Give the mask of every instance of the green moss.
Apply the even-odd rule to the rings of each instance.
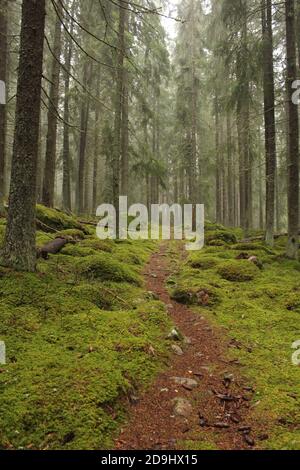
[[[240,361],[240,374],[244,377],[244,382],[254,388],[255,392],[248,420],[252,423],[256,435],[268,433],[269,439],[261,442],[256,438],[256,445],[264,449],[281,450],[300,450],[299,422],[300,418],[300,368],[293,365],[291,359],[293,351],[292,344],[300,339],[299,306],[299,263],[287,261],[283,256],[277,259],[266,254],[268,261],[263,271],[258,270],[251,282],[231,283],[219,276],[217,268],[213,267],[202,272],[196,272],[186,266],[178,271],[177,285],[186,288],[205,282],[216,289],[218,296],[218,301],[212,309],[205,309],[201,306],[193,307],[199,314],[208,318],[213,324],[228,331],[228,344],[232,338],[239,344],[239,348],[229,348],[227,358]],[[217,256],[232,258],[236,252],[229,247],[217,248],[210,247],[203,250],[204,254],[213,253]],[[183,445],[195,447],[198,441],[196,436],[187,436],[187,442]],[[211,431],[206,430],[206,439],[217,444]],[[275,250],[283,255],[285,248],[285,244],[280,248],[276,241]],[[199,437],[200,445],[206,446],[205,440]],[[241,261],[229,261],[224,265],[235,263],[241,263]]]
[[[105,253],[101,254],[99,254],[92,256],[88,256],[84,258],[77,261],[76,265],[77,271],[80,276],[90,279],[112,280],[114,281],[127,282],[139,285],[141,281],[138,275],[134,271],[124,264],[121,263],[114,260],[110,255]]]
[[[62,231],[60,230],[73,229],[77,229],[85,233],[88,233],[85,227],[77,221],[75,217],[72,217],[60,211],[40,205],[36,205],[36,212],[37,224],[40,229],[46,231],[51,231],[51,229],[57,230]]]
[[[258,276],[259,270],[254,263],[252,263],[247,260],[232,260],[234,261],[229,261],[225,263],[218,267],[218,274],[224,279],[234,282],[243,282],[250,281],[254,279]]]
[[[208,231],[205,235],[205,239],[207,244],[212,246],[218,242],[222,242],[226,244],[233,244],[237,243],[237,237],[233,230],[215,230],[213,231]]]
[[[36,244],[38,248],[39,248],[48,243],[55,238],[55,234],[46,233],[41,231],[37,231],[36,234]]]
[[[209,269],[214,267],[218,264],[219,260],[217,258],[206,256],[201,255],[203,254],[195,253],[190,257],[188,262],[191,267],[195,269],[200,269],[204,270]]]
[[[102,251],[110,253],[113,251],[113,245],[114,245],[113,241],[109,240],[102,240],[94,238],[87,238],[82,241],[80,245],[84,247],[91,248],[94,250],[98,251]]]
[[[274,251],[270,250],[267,246],[265,246],[261,243],[238,243],[231,248],[234,250],[242,251],[246,252],[255,251],[257,252],[262,251],[268,254],[274,254]]]
[[[65,230],[64,230],[57,232],[55,238],[61,238],[59,237],[65,238],[69,238],[75,240],[80,240],[84,239],[85,235],[85,234],[82,230],[76,229],[67,229]]]
[[[197,287],[193,287],[181,286],[175,288],[171,293],[171,298],[176,301],[183,304],[188,305],[200,305],[204,307],[210,307],[215,305],[218,301],[218,295],[216,289],[213,288],[213,286],[203,283]]]
[[[87,258],[80,258],[61,254],[50,257],[48,261],[40,260],[38,274],[15,273],[4,268],[0,275],[0,337],[6,344],[8,362],[0,374],[0,447],[4,449],[98,449],[111,448],[113,438],[124,417],[124,403],[130,394],[137,393],[150,382],[161,368],[167,354],[168,347],[165,337],[171,326],[163,304],[147,300],[147,292],[138,286],[140,279],[137,273],[127,265],[119,263],[114,254],[101,253]],[[149,247],[139,243],[138,252],[149,258]],[[73,245],[83,249],[91,249],[80,244]],[[39,234],[40,243],[43,236]]]
[[[75,244],[76,245],[71,244],[67,244],[61,251],[61,254],[69,256],[80,257],[84,257],[88,256],[97,255],[97,251],[91,248],[86,247]]]
[[[287,310],[292,311],[296,311],[300,313],[300,291],[296,291],[298,292],[293,292],[289,294],[285,300],[285,303]]]

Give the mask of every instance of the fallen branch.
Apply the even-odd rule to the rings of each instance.
[[[48,259],[49,254],[55,254],[59,253],[66,244],[70,242],[71,241],[66,238],[55,238],[57,239],[53,240],[37,250],[37,256],[42,258],[46,260]]]
[[[79,221],[80,224],[84,225],[88,225],[92,226],[97,227],[98,224],[96,222],[86,221]]]

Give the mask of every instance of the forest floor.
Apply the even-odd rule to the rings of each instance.
[[[300,264],[284,258],[285,237],[278,239],[273,249],[266,248],[262,242],[240,243],[242,232],[206,223],[206,246],[202,251],[187,254],[179,242],[158,243],[149,241],[102,241],[96,238],[94,226],[57,211],[37,206],[37,243],[38,248],[57,237],[67,237],[70,242],[58,254],[39,260],[37,273],[18,273],[0,267],[0,340],[6,343],[7,364],[0,367],[0,449],[200,449],[300,449],[300,368],[292,364],[292,344],[300,338]],[[6,220],[0,219],[0,239],[4,233]],[[260,262],[258,266],[244,258],[251,255]]]

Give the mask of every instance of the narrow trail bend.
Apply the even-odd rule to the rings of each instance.
[[[159,252],[153,255],[146,269],[147,288],[159,296],[160,300],[165,303],[173,322],[186,339],[183,349],[184,354],[180,356],[173,354],[168,369],[161,373],[136,404],[130,406],[128,424],[123,428],[115,445],[118,450],[173,450],[190,448],[195,445],[194,449],[204,448],[212,441],[219,450],[240,450],[253,448],[255,438],[250,422],[251,390],[240,376],[239,364],[228,360],[226,353],[228,346],[228,338],[201,316],[185,306],[172,301],[165,286],[166,281],[171,272],[170,261],[167,255],[168,245],[162,244]],[[182,399],[189,402],[186,416],[175,416],[174,407],[177,399]],[[193,379],[198,382],[198,386],[191,389],[175,382],[174,377]]]

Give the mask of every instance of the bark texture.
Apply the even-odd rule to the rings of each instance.
[[[12,172],[9,201],[8,217],[2,261],[7,266],[23,271],[34,271],[36,266],[35,229],[36,178],[38,147],[40,111],[41,88],[45,18],[45,0],[24,0],[22,7],[22,16],[19,65],[16,110],[16,118],[12,164]]]
[[[62,4],[58,1],[57,10],[57,14],[58,14],[55,27],[55,32],[52,64],[51,79],[50,92],[48,108],[48,128],[46,144],[46,148],[45,167],[43,185],[43,193],[42,200],[44,205],[51,207],[53,207],[54,203],[55,172],[56,158],[57,132],[57,118],[59,98],[59,89],[60,67],[59,61],[61,53],[61,28]]]
[[[272,13],[272,4],[271,0],[262,0],[262,22],[263,44],[263,77],[264,99],[265,140],[266,162],[266,243],[272,247],[274,243],[274,233],[275,227],[274,223],[275,217],[275,189],[276,167],[276,139],[275,116],[275,101],[274,78],[273,49]]]
[[[288,175],[288,234],[287,256],[293,259],[298,259],[299,238],[298,234],[299,224],[299,124],[298,109],[291,99],[294,91],[292,87],[293,82],[297,79],[296,54],[295,14],[295,5],[294,0],[285,0],[286,29],[287,68],[287,78],[286,82],[288,105]]]

